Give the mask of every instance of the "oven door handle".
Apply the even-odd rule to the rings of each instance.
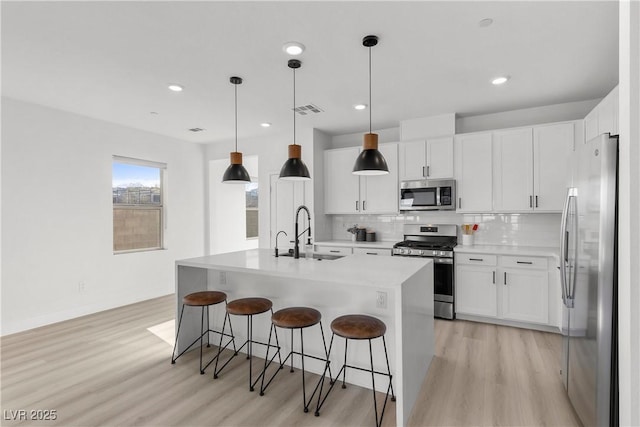
[[[453,264],[453,258],[445,258],[433,257],[434,263],[441,264]]]

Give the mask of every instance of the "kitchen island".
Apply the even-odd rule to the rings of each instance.
[[[383,321],[387,327],[386,339],[394,388],[397,396],[396,409],[396,425],[406,425],[434,353],[433,296],[433,265],[431,260],[402,257],[388,257],[364,255],[353,255],[334,260],[296,259],[289,257],[274,257],[273,251],[266,249],[255,249],[176,261],[176,315],[180,311],[183,295],[202,290],[220,290],[226,292],[229,300],[252,296],[266,297],[273,301],[275,311],[285,307],[306,305],[315,308],[322,313],[327,346],[331,336],[330,322],[340,315],[358,313],[372,315]],[[199,335],[200,310],[185,310],[177,351],[182,350]],[[323,355],[322,338],[318,327],[305,329],[305,353]],[[365,367],[369,366],[368,346],[364,343],[349,344],[348,363]],[[271,318],[266,314],[256,316],[253,323],[254,340],[267,342]],[[347,370],[347,382],[371,389],[371,374],[354,370]],[[337,372],[341,365],[344,349],[344,340],[336,337],[331,356],[333,372]],[[373,340],[375,370],[386,371],[382,340]],[[246,338],[246,321],[233,316],[232,320],[237,343],[242,343]],[[224,313],[223,307],[214,307],[211,311],[212,326],[220,330]],[[321,374],[324,364],[311,360],[305,364],[305,369]],[[279,332],[284,355],[290,350],[290,335]],[[379,391],[386,391],[387,383],[383,378],[375,382]],[[254,346],[254,353],[263,358],[264,352],[262,346]],[[326,406],[324,411],[330,411],[332,406]],[[297,336],[294,344],[299,347]]]

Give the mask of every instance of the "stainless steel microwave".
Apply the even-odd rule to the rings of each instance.
[[[456,184],[455,180],[413,180],[409,181],[401,181],[399,211],[443,210],[455,210],[456,190]]]

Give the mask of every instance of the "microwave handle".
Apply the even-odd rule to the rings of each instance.
[[[461,197],[459,197],[458,202],[458,208],[461,209]]]

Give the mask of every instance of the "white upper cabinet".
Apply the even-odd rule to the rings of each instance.
[[[426,140],[408,141],[400,143],[400,180],[452,178],[454,174],[453,155],[453,136],[430,138]]]
[[[533,161],[532,132],[530,128],[494,132],[494,160],[495,164],[494,177],[494,206],[496,211],[517,212],[529,211],[533,209]]]
[[[358,213],[360,200],[359,189],[359,177],[352,173],[355,161],[360,151],[358,147],[329,150],[325,151],[324,163],[325,175],[325,209],[326,213],[344,214],[347,213]]]
[[[556,124],[494,132],[494,209],[499,212],[561,212],[565,195],[571,179],[571,155],[574,144],[574,123],[560,123]]]
[[[424,179],[426,172],[426,141],[422,140],[418,140],[416,141],[408,141],[399,143],[400,156],[399,160],[400,170],[400,180]]]
[[[379,144],[379,150],[385,158],[389,169],[389,174],[376,176],[360,176],[360,212],[366,214],[397,213],[399,209],[398,157],[398,143]]]
[[[360,151],[359,147],[325,150],[325,214],[339,214],[368,213],[374,214],[387,213],[397,213],[399,205],[398,162],[398,143],[393,143],[379,144],[379,149],[385,158],[389,169],[389,174],[377,176],[359,176],[352,173],[354,164]]]
[[[585,128],[585,142],[590,140],[603,133],[609,133],[616,136],[619,132],[619,88],[617,85],[585,118],[584,124]]]
[[[492,212],[492,196],[493,190],[492,179],[492,135],[490,131],[485,133],[459,135],[455,137],[454,149],[457,192],[457,212]]]
[[[453,178],[454,174],[453,145],[454,138],[452,136],[427,139],[427,160],[426,175],[430,179]]]
[[[538,126],[533,128],[534,178],[534,210],[540,212],[558,212],[562,211],[567,189],[571,181],[571,169],[572,155],[574,148],[574,123],[562,123],[546,126]]]

